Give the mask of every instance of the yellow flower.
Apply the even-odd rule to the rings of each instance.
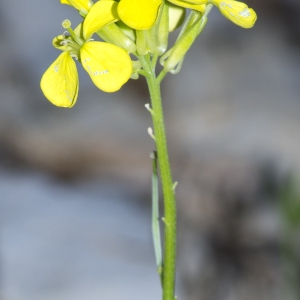
[[[218,7],[221,13],[235,24],[244,28],[252,28],[257,18],[256,14],[253,9],[249,8],[245,3],[233,0],[167,0],[177,6],[196,10],[203,13],[207,4],[212,4]],[[145,30],[151,28],[154,24],[158,16],[159,9],[164,0],[120,0],[118,7],[118,13],[121,20],[130,27],[139,30]]]
[[[93,33],[97,31],[104,26],[116,21],[116,2],[112,1],[98,1],[89,12],[84,22],[77,27],[74,31],[70,28],[70,21],[66,20],[63,23],[63,27],[69,31],[70,35],[61,35],[53,39],[53,46],[63,51],[55,61],[49,67],[42,77],[41,82],[41,88],[46,98],[56,106],[65,107],[71,107],[76,103],[79,83],[76,65],[73,58],[79,60],[90,76],[94,84],[100,89],[106,92],[114,92],[120,89],[125,82],[126,84],[132,73],[132,63],[129,55],[125,50],[109,43],[93,41],[89,40]]]
[[[128,26],[137,30],[146,30],[152,27],[157,19],[159,12],[159,10],[164,1],[162,0],[121,0],[118,6],[118,13],[121,20]],[[176,5],[181,7],[193,9],[198,10],[202,12],[205,10],[205,5],[193,4],[186,1],[177,0],[173,0],[172,3]],[[183,14],[182,10],[180,14]]]

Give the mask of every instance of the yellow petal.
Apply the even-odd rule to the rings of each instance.
[[[72,107],[76,102],[78,94],[78,75],[75,62],[70,56],[69,52],[62,52],[59,56],[50,66],[46,71],[42,77],[40,85],[43,92],[46,98],[52,103],[57,106],[62,107]]]
[[[83,24],[83,34],[85,39],[87,39],[91,37],[93,33],[97,32],[99,30],[106,25],[118,21],[118,17],[117,10],[118,3],[114,1],[105,1],[101,0],[103,1],[99,1],[92,7],[87,15]]]
[[[169,32],[171,32],[180,27],[184,20],[185,16],[185,8],[178,6],[174,5],[170,3],[168,6],[169,8]]]
[[[214,1],[210,1],[219,8],[221,13],[227,18],[237,25],[242,27],[245,28],[249,28],[253,27],[257,18],[257,16],[254,10],[250,8],[244,3],[236,1],[230,0],[212,0]]]
[[[83,66],[90,76],[94,84],[100,89],[106,92],[114,92],[120,89],[123,84],[127,82],[131,75],[132,71],[132,63],[130,58],[126,51],[112,44],[107,43],[103,42],[99,42],[91,41],[92,42],[87,42],[82,46],[80,50],[81,60]]]
[[[76,9],[80,11],[82,11],[86,13],[89,11],[93,4],[93,2],[89,0],[60,0],[62,4],[67,4],[72,6]]]
[[[203,4],[207,4],[207,3],[211,1],[209,0],[182,0],[179,2],[185,2],[193,4],[201,5]]]
[[[170,2],[178,6],[195,10],[200,11],[202,14],[205,10],[205,4],[202,3],[207,3],[207,0],[192,1],[174,0],[167,0]]]
[[[118,7],[118,12],[119,16],[124,23],[130,27],[139,30],[145,30],[151,28],[157,19],[158,13],[159,8],[163,1],[164,0],[120,0]]]

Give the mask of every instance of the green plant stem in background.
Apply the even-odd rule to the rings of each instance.
[[[161,97],[160,84],[162,78],[157,79],[155,73],[155,68],[152,64],[149,55],[143,57],[141,60],[143,68],[147,73],[146,78],[150,95],[152,107],[150,110],[152,116],[159,167],[164,201],[164,216],[163,220],[164,224],[164,246],[162,283],[163,287],[163,300],[175,300],[175,284],[176,262],[176,204],[168,153],[164,120]]]

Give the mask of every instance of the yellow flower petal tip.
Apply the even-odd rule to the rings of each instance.
[[[60,0],[61,4],[66,4],[72,6],[76,9],[83,12],[87,13],[93,5],[93,2],[90,0]]]
[[[119,16],[124,23],[130,27],[139,30],[145,30],[151,28],[157,19],[158,13],[160,7],[164,0],[120,0],[118,7],[118,12]]]
[[[173,4],[169,4],[168,6],[169,10],[169,32],[171,32],[173,31],[182,25],[183,22],[185,17],[185,8],[183,7],[177,6]]]
[[[237,25],[244,28],[252,28],[257,20],[257,16],[254,10],[248,7],[245,3],[231,0],[215,0],[211,2],[216,5],[220,10],[223,16],[224,16]]]
[[[106,1],[102,0],[93,5],[86,17],[83,24],[83,35],[85,39],[87,39],[91,37],[93,33],[97,32],[99,30],[106,25],[115,22],[119,20],[117,12],[117,9],[118,3],[114,1]]]
[[[72,107],[76,102],[78,94],[78,75],[75,62],[67,51],[60,54],[58,58],[54,61],[46,71],[42,77],[40,85],[43,92],[46,98],[53,104],[60,107]]]
[[[99,42],[91,41],[92,42],[87,42],[81,47],[80,52],[81,61],[84,68],[90,76],[93,82],[97,87],[103,91],[108,92],[114,92],[118,90],[127,82],[130,77],[132,73],[132,63],[130,57],[125,50],[112,44],[107,43],[103,42]]]

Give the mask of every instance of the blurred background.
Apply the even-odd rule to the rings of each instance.
[[[56,108],[45,99],[38,86],[43,73],[60,53],[52,47],[52,37],[62,33],[61,22],[68,17],[74,25],[81,20],[75,10],[56,1],[0,1],[0,234],[0,300],[139,299],[160,299],[160,285],[156,270],[151,238],[150,211],[151,162],[149,156],[155,145],[146,132],[152,121],[143,104],[150,102],[144,80],[131,81],[115,94],[103,94],[90,81],[87,74],[79,66],[80,84],[78,102],[71,110]],[[259,19],[252,30],[241,29],[222,17],[216,8],[211,12],[208,25],[187,56],[181,72],[177,75],[167,75],[162,88],[171,160],[175,180],[180,181],[177,190],[179,231],[178,256],[178,299],[191,300],[239,300],[300,299],[300,197],[299,184],[300,162],[300,5],[298,0],[248,0],[247,4],[256,10]]]

